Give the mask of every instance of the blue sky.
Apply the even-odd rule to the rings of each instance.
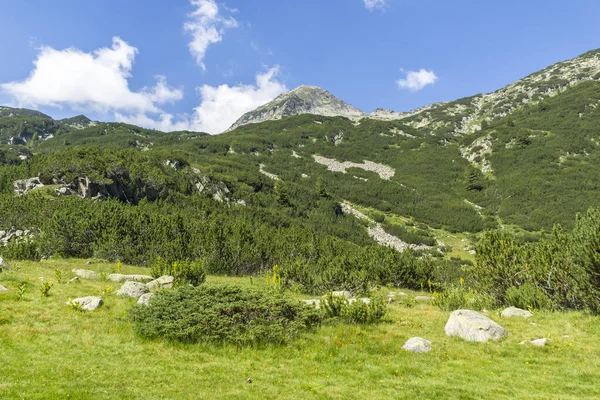
[[[36,108],[58,119],[81,113],[103,121],[125,121],[165,130],[190,129],[219,133],[243,113],[300,84],[317,85],[368,113],[379,107],[402,112],[430,103],[492,91],[553,63],[568,59],[600,46],[600,2],[589,0],[560,1],[390,0],[226,0],[170,0],[90,1],[68,0],[3,1],[0,10],[0,104]]]

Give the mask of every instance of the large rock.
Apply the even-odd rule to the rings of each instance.
[[[101,276],[100,275],[94,271],[83,269],[73,269],[72,272],[76,274],[79,277],[85,279],[97,279]]]
[[[14,181],[13,185],[14,193],[17,195],[22,195],[35,188],[44,186],[38,177],[33,177],[35,178],[23,179]]]
[[[403,349],[412,352],[418,353],[422,353],[431,351],[431,342],[425,339],[418,337],[412,337],[403,345]]]
[[[445,331],[448,336],[458,336],[468,341],[481,342],[486,342],[491,339],[496,340],[504,336],[509,332],[489,318],[477,312],[469,310],[455,310],[450,316],[445,327]]]
[[[2,285],[0,283],[0,293],[4,293],[9,291],[9,289],[8,289]]]
[[[117,293],[117,295],[122,296],[127,296],[135,298],[138,298],[149,291],[148,287],[144,283],[133,281],[126,281],[122,286]]]
[[[88,297],[77,298],[70,301],[65,304],[70,305],[78,305],[82,310],[91,311],[95,310],[103,304],[103,300],[97,296],[86,296]]]
[[[149,302],[152,297],[155,296],[154,293],[146,293],[142,295],[138,298],[137,304],[145,305],[149,305]]]
[[[107,277],[108,280],[119,283],[128,281],[145,282],[151,281],[154,279],[152,276],[139,274],[109,274]]]
[[[158,278],[149,282],[146,284],[150,291],[154,290],[169,289],[173,287],[174,279],[174,277],[169,275],[165,275]]]
[[[504,317],[519,317],[528,318],[534,315],[533,314],[533,313],[529,311],[514,307],[510,307],[505,309],[501,312],[501,316]]]

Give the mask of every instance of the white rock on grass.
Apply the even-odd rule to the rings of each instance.
[[[174,277],[169,275],[165,275],[151,281],[146,284],[150,291],[154,290],[169,289],[173,287],[174,279]]]
[[[412,352],[418,353],[422,353],[431,351],[431,342],[425,339],[418,337],[412,337],[403,345],[403,349]]]
[[[469,310],[455,310],[450,316],[445,327],[446,336],[458,336],[468,341],[481,342],[486,342],[491,339],[497,340],[506,335],[508,331],[489,318],[477,312]]]
[[[97,279],[101,276],[100,275],[94,271],[83,269],[73,269],[72,272],[76,274],[79,277],[85,279]]]
[[[370,298],[360,298],[358,299],[352,298],[348,300],[348,303],[351,304],[355,302],[356,301],[360,301],[366,304],[370,304],[371,300]]]
[[[388,297],[405,296],[408,296],[408,294],[404,292],[389,292],[388,295]]]
[[[132,281],[126,281],[122,286],[117,293],[118,296],[127,296],[135,298],[138,298],[149,291],[148,287],[144,283]]]
[[[8,289],[2,285],[0,283],[0,293],[8,292],[10,290]]]
[[[93,311],[99,307],[103,304],[103,300],[99,297],[95,296],[86,296],[88,297],[77,298],[70,301],[65,304],[70,305],[79,305],[82,310],[89,311]]]
[[[514,307],[510,307],[505,309],[501,312],[501,316],[504,317],[518,317],[529,318],[534,315],[533,314],[532,312],[518,308]]]
[[[108,280],[115,282],[137,281],[138,282],[148,282],[153,280],[154,278],[153,277],[148,275],[134,274],[109,274],[107,277]]]
[[[530,344],[537,347],[544,347],[548,341],[550,339],[546,338],[538,338],[540,339],[536,339],[529,341]],[[521,342],[521,344],[525,344],[525,342]]]
[[[3,259],[5,258],[0,257],[0,271],[5,270],[11,270],[10,266],[6,260]]]
[[[154,293],[146,293],[142,295],[138,298],[137,304],[145,305],[149,305],[149,302],[152,297],[155,296]]]

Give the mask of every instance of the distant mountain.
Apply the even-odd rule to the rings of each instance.
[[[4,106],[0,106],[0,118],[6,117],[19,116],[39,117],[42,118],[52,119],[51,117],[38,111],[27,109],[19,108],[15,108]]]
[[[91,120],[84,115],[79,115],[74,117],[62,119],[60,121],[62,124],[76,129],[82,129],[93,126],[97,126],[97,122]]]
[[[252,123],[258,123],[270,120],[275,120],[296,115],[307,114],[312,114],[331,117],[338,116],[346,117],[351,120],[358,120],[366,116],[364,112],[337,98],[327,91],[321,88],[314,86],[305,86],[303,85],[287,93],[280,95],[272,101],[256,109],[245,114],[236,121],[228,130],[232,130],[240,126]]]

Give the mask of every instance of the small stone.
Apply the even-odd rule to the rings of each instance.
[[[410,324],[410,321],[404,320],[406,321],[401,321],[400,324],[402,326],[406,326]]]
[[[146,285],[140,282],[132,281],[126,281],[122,286],[117,293],[118,296],[127,296],[135,298],[138,298],[149,291]]]
[[[149,302],[152,297],[156,295],[153,293],[146,293],[142,295],[138,298],[137,304],[144,305],[149,305]]]
[[[505,309],[501,312],[501,316],[504,317],[518,317],[529,318],[534,315],[533,314],[532,312],[518,308],[514,307],[510,307]]]
[[[347,291],[335,291],[331,294],[335,297],[344,297],[348,299],[352,298],[353,297],[351,292]]]
[[[431,351],[431,342],[425,339],[418,337],[412,337],[403,345],[403,349],[412,352],[418,353],[422,353]]]
[[[388,295],[388,297],[405,296],[408,296],[408,294],[404,292],[389,292]]]
[[[10,265],[3,259],[5,258],[0,257],[0,272],[4,270],[11,270]]]
[[[73,269],[72,272],[76,274],[78,277],[86,279],[97,279],[101,276],[99,274],[93,271],[84,269]]]
[[[530,341],[530,342],[533,346],[542,347],[544,347],[546,344],[548,340],[547,338],[541,338]]]
[[[70,305],[79,305],[82,310],[88,311],[92,311],[96,309],[102,305],[103,301],[100,297],[94,296],[86,296],[88,297],[77,298],[70,301],[65,304]]]
[[[88,261],[84,264],[89,265],[93,264],[92,263],[92,261]]]
[[[9,292],[9,289],[8,289],[2,285],[0,283],[0,293],[4,293]]]
[[[66,283],[66,285],[72,284],[74,283],[78,283],[80,282],[79,277],[78,278],[77,276],[73,278]]]

